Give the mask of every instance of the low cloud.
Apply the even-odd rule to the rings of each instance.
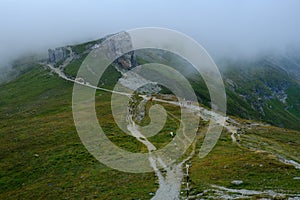
[[[300,46],[300,1],[294,0],[257,0],[235,1],[231,0],[225,1],[200,1],[196,0],[182,1],[170,0],[162,1],[158,0],[141,2],[133,0],[108,0],[100,1],[68,0],[64,1],[54,0],[47,0],[43,1],[33,0],[18,1],[14,0],[3,0],[0,4],[0,68],[8,65],[10,61],[22,55],[37,52],[46,54],[48,48],[67,45],[100,38],[108,34],[134,28],[151,26],[175,29],[192,37],[205,47],[214,58],[232,56],[250,56],[257,55],[263,52],[274,51],[280,52],[291,46]]]

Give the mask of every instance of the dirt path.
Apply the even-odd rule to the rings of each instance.
[[[139,127],[135,123],[132,118],[131,114],[128,118],[128,124],[127,128],[130,132],[138,141],[142,143],[147,147],[149,154],[149,163],[158,178],[159,186],[158,190],[156,191],[155,196],[151,199],[156,200],[175,200],[180,199],[181,184],[184,176],[183,170],[183,166],[194,154],[194,150],[189,157],[180,163],[174,164],[171,166],[167,166],[161,158],[157,158],[150,152],[156,150],[156,147],[139,131]],[[97,87],[92,85],[87,82],[84,83],[68,77],[66,75],[62,70],[72,61],[73,57],[65,60],[61,67],[55,68],[52,64],[47,64],[48,67],[60,77],[68,81],[69,81],[92,88],[112,93],[115,93],[131,97],[131,94],[109,90],[104,88]],[[221,116],[218,115],[206,109],[197,106],[191,105],[185,106],[192,111],[200,111],[200,117],[204,120],[209,120],[212,116],[216,122]],[[181,106],[180,102],[162,100],[162,99],[153,98],[153,101],[163,102],[179,106]],[[165,172],[165,177],[162,173],[158,168],[158,164],[160,164]],[[140,95],[145,99],[148,97]],[[188,188],[188,182],[186,186]],[[185,175],[188,176],[188,174]]]
[[[172,166],[167,166],[161,158],[155,156],[150,152],[156,150],[156,148],[139,130],[139,126],[133,121],[132,116],[128,116],[128,124],[127,128],[130,132],[138,141],[142,143],[147,147],[149,154],[149,164],[153,169],[158,179],[159,187],[152,199],[155,200],[175,200],[180,199],[181,184],[184,176],[188,176],[188,169],[186,174],[183,173],[183,165],[190,159],[194,156],[194,150],[189,157],[180,163],[173,164]],[[68,77],[66,75],[64,72],[64,68],[73,60],[73,53],[71,50],[70,57],[65,60],[62,65],[57,68],[50,64],[41,63],[51,69],[55,73],[60,77],[68,81],[91,88],[108,92],[115,93],[131,97],[131,94],[109,90],[101,87],[94,86],[87,82],[84,83]],[[182,105],[182,103],[175,101],[169,101],[157,98],[153,98],[153,101],[156,101],[170,104],[178,106],[183,106],[187,109],[191,109],[191,112],[195,111],[199,111],[199,116],[202,120],[206,121],[213,120],[217,123],[220,122],[223,116],[213,112],[205,108],[197,106],[191,104],[187,105],[187,104]],[[237,142],[238,130],[238,126],[231,123],[227,123],[223,126],[231,133],[231,138],[233,142]],[[245,190],[233,191],[227,189],[220,186],[213,186],[220,191],[240,193],[242,196],[251,193],[262,193],[257,191],[249,191]],[[294,165],[298,169],[300,169],[300,164],[292,160],[288,160],[281,158],[278,159],[286,164],[290,164]],[[158,169],[158,165],[164,166],[163,169],[165,171],[165,175]],[[150,98],[143,95],[139,95],[145,99]],[[189,187],[188,183],[186,183],[186,187]]]
[[[281,156],[277,156],[279,161],[285,164],[289,165],[293,165],[296,169],[300,169],[300,163],[297,162],[293,160],[289,160],[284,158]]]
[[[166,166],[166,165],[162,159],[158,157],[158,158],[154,157],[151,151],[156,150],[156,147],[149,141],[147,139],[139,130],[139,128],[132,119],[132,114],[128,118],[128,124],[127,128],[133,136],[147,147],[149,154],[149,164],[153,169],[155,173],[158,178],[159,184],[159,188],[153,198],[155,200],[175,200],[179,199],[180,195],[181,183],[183,176],[182,168],[183,162],[178,164],[174,164],[174,165],[170,167]],[[92,88],[112,93],[114,93],[129,96],[130,98],[131,94],[120,92],[110,90],[103,88],[97,87],[92,85],[87,82],[84,83],[68,77],[66,75],[63,71],[66,66],[72,61],[73,57],[69,57],[71,58],[66,59],[62,65],[56,68],[51,64],[47,64],[47,68],[48,67],[60,77],[68,81],[69,81]],[[161,171],[157,167],[158,163],[163,166],[164,170],[166,171],[166,175],[164,177]],[[176,102],[169,102],[174,104]]]
[[[127,128],[133,136],[147,147],[149,155],[149,163],[156,175],[159,183],[159,187],[155,194],[155,196],[151,199],[156,200],[176,200],[180,198],[181,184],[184,175],[182,169],[183,164],[186,160],[178,164],[174,164],[168,167],[163,160],[159,157],[155,157],[151,152],[157,148],[139,131],[139,126],[135,124],[135,123],[132,119],[132,114],[129,114],[128,118],[128,124]],[[158,168],[158,164],[162,165],[164,171],[166,171],[165,177]]]

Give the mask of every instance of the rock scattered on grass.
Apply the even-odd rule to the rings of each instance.
[[[235,185],[239,185],[243,184],[243,181],[241,180],[233,180],[231,183]]]

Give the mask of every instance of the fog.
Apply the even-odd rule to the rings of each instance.
[[[30,53],[46,53],[48,48],[73,44],[100,38],[108,34],[139,27],[162,27],[174,29],[192,37],[205,47],[214,58],[230,56],[251,56],[270,51],[280,52],[291,46],[300,46],[300,0],[253,0],[237,1],[229,0],[219,1],[209,0],[205,1],[197,0],[148,0],[100,0],[42,0],[1,0],[0,5],[0,67],[7,66],[10,61],[22,55]]]

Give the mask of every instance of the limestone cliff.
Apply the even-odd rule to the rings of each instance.
[[[48,62],[51,63],[57,63],[61,61],[62,61],[67,58],[67,47],[58,47],[60,48],[50,49],[48,51]]]

